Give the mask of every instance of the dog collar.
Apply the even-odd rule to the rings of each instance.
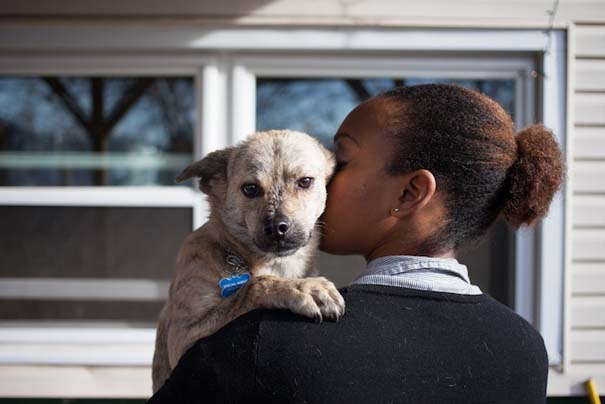
[[[231,275],[237,275],[245,272],[249,272],[249,268],[247,264],[244,259],[237,255],[231,252],[227,251],[225,255],[225,261],[228,265],[227,268],[227,272]]]
[[[219,282],[219,287],[221,290],[221,297],[226,298],[235,293],[248,282],[251,276],[249,272],[249,268],[244,259],[237,255],[228,251],[225,253],[225,261],[227,264],[227,272],[230,277],[223,277]]]

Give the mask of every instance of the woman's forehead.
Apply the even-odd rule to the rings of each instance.
[[[339,128],[338,132],[349,136],[335,136],[335,142],[338,138],[353,137],[359,144],[377,141],[381,143],[385,141],[385,131],[394,118],[393,114],[395,109],[393,103],[384,97],[374,97],[362,103],[349,113]]]

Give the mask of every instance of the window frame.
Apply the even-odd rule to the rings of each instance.
[[[446,55],[491,53],[505,58],[520,53],[535,56],[537,69],[544,69],[546,76],[538,78],[536,87],[520,84],[517,91],[525,97],[536,100],[527,105],[528,110],[553,130],[564,151],[566,162],[570,161],[568,137],[566,131],[566,39],[563,30],[554,30],[547,33],[537,30],[445,29],[312,28],[306,29],[272,28],[206,28],[187,26],[154,26],[142,24],[135,27],[107,23],[87,26],[67,23],[51,25],[36,23],[0,27],[0,74],[89,74],[98,73],[107,74],[172,72],[176,75],[194,71],[195,76],[197,114],[194,149],[194,157],[198,158],[213,150],[233,144],[254,130],[254,108],[255,74],[270,74],[272,68],[266,61],[278,62],[288,55],[312,61],[306,74],[334,70],[327,62],[339,58],[383,56],[387,54],[424,56],[427,52]],[[563,190],[556,195],[548,216],[534,229],[519,231],[515,240],[516,256],[516,276],[519,287],[515,309],[534,324],[544,337],[552,365],[564,364],[565,354],[563,343],[567,330],[564,326],[564,297],[568,292],[568,284],[562,281],[569,261],[569,204],[571,196],[567,185]],[[112,395],[97,386],[91,386],[98,397]],[[0,190],[0,205],[7,199],[8,193],[6,188]],[[529,82],[535,71],[522,71]],[[547,35],[551,38],[551,48],[546,52]],[[199,192],[192,190],[191,199],[200,198]],[[522,271],[528,264],[536,271]],[[523,116],[524,111],[517,111],[516,120]],[[370,70],[374,68],[369,60],[365,66]],[[198,209],[208,212],[205,204]],[[128,52],[135,52],[137,56],[128,56]]]
[[[237,133],[249,133],[255,130],[255,83],[257,77],[370,77],[417,76],[447,78],[514,78],[516,85],[515,125],[517,130],[537,121],[542,122],[554,132],[561,147],[566,161],[570,161],[567,136],[566,113],[567,90],[566,85],[566,39],[564,31],[556,30],[537,37],[526,32],[471,32],[458,43],[457,61],[439,54],[451,51],[449,42],[441,49],[431,40],[425,47],[437,51],[437,57],[426,53],[418,56],[413,53],[422,45],[416,44],[412,47],[403,47],[389,52],[402,54],[401,58],[380,56],[366,51],[365,60],[363,50],[351,57],[348,51],[338,56],[328,55],[313,59],[295,54],[240,55],[234,57],[234,69],[233,96],[237,101],[238,110],[248,111],[247,116],[240,113],[237,118],[238,132],[231,134],[237,140]],[[515,234],[512,248],[514,252],[514,309],[537,328],[544,338],[551,366],[562,368],[564,357],[563,341],[567,330],[564,326],[565,270],[568,257],[566,218],[569,214],[565,202],[570,200],[568,185],[564,184],[561,191],[555,195],[547,217],[532,229],[521,228]],[[493,36],[503,36],[493,43],[490,50],[481,49],[482,58],[476,55],[483,39]],[[526,42],[513,49],[511,38],[516,35],[520,39],[525,37]],[[437,38],[445,32],[437,30],[426,36]],[[384,42],[389,44],[393,39],[385,35]],[[483,59],[488,52],[493,53],[489,60]],[[544,50],[549,35],[550,49]]]

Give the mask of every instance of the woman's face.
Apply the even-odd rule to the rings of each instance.
[[[328,186],[328,197],[326,207],[321,219],[325,224],[320,250],[335,254],[360,254],[367,257],[388,235],[395,222],[394,218],[390,215],[391,209],[397,207],[396,203],[400,192],[400,182],[396,176],[387,175],[385,167],[393,153],[393,146],[383,132],[384,124],[389,121],[391,109],[387,99],[373,98],[358,106],[348,115],[339,128],[334,139],[334,148],[337,164],[337,170]]]

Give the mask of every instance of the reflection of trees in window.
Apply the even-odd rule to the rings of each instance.
[[[482,92],[501,103],[510,114],[514,113],[514,80],[463,80],[410,78],[404,79],[377,78],[367,79],[352,78],[347,79],[297,78],[259,78],[257,82],[257,130],[264,130],[278,128],[289,128],[303,131],[318,137],[326,146],[331,146],[333,136],[341,122],[356,105],[375,95],[395,87],[427,83],[456,83]]]
[[[358,103],[360,103],[379,93],[380,92],[372,89],[370,80],[350,79],[345,80],[346,83],[354,93],[356,97]],[[405,80],[401,79],[395,79],[391,80],[388,80],[393,82],[392,87],[396,87],[405,86]]]
[[[180,77],[159,78],[155,77],[125,78],[121,77],[44,77],[39,78],[0,78],[0,150],[15,152],[53,152],[95,152],[84,158],[95,161],[103,154],[120,152],[152,154],[167,153],[187,159],[191,157],[193,140],[194,96],[192,79]],[[0,170],[0,183],[15,185],[39,185],[56,184],[60,174],[62,185],[95,185],[148,183],[173,184],[174,174],[172,169],[155,169],[145,171],[112,164],[111,168],[78,169],[57,166],[46,169],[16,169]]]
[[[79,104],[77,99],[58,78],[47,77],[42,78],[85,131],[90,141],[93,152],[106,152],[110,134],[115,126],[138,100],[152,83],[154,79],[149,78],[137,79],[125,89],[111,110],[106,111],[104,93],[105,79],[96,77],[90,79],[90,94],[92,109],[91,114],[86,114]],[[108,183],[106,170],[99,169],[94,171],[94,185],[104,185]]]

